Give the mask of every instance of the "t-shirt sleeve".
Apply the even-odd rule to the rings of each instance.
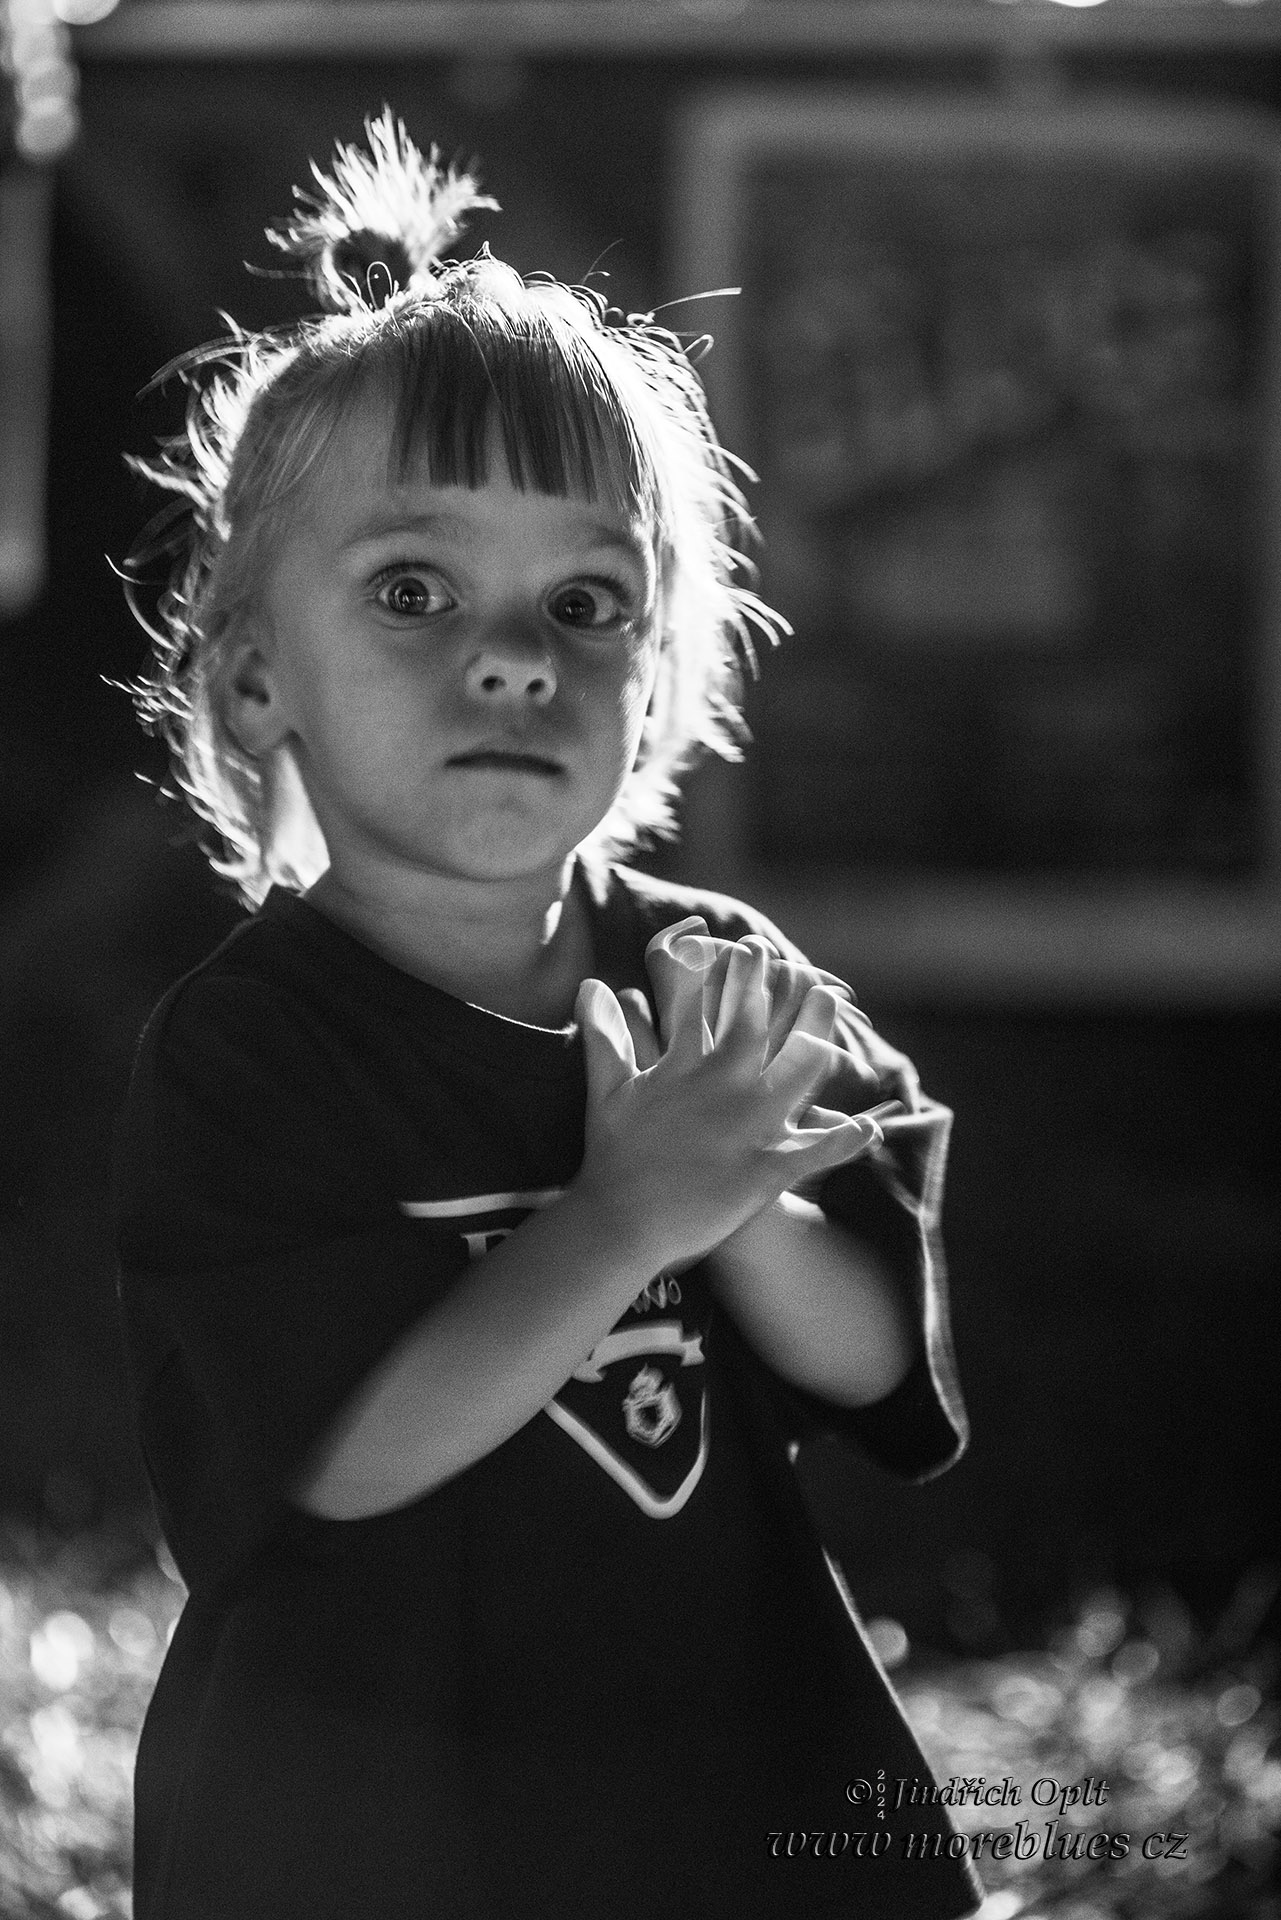
[[[451,1259],[397,1209],[365,1131],[354,1124],[354,1101],[340,1069],[289,998],[254,979],[195,976],[160,1010],[144,1037],[118,1134],[117,1195],[121,1293],[147,1462],[167,1532],[187,1538],[189,1557],[234,1550],[237,1530],[261,1527],[288,1506],[289,1490],[321,1437],[369,1372],[447,1284]]]
[[[940,1229],[940,1210],[951,1112],[942,1105],[923,1099],[920,1111],[887,1124],[884,1147],[827,1175],[815,1196],[823,1211],[859,1237],[900,1280],[913,1306],[917,1341],[915,1358],[902,1382],[884,1399],[857,1409],[840,1409],[812,1395],[793,1389],[795,1404],[805,1432],[854,1441],[883,1465],[911,1479],[929,1479],[955,1462],[968,1441],[968,1422],[960,1391],[951,1337],[947,1283]]]
[[[828,1174],[812,1196],[825,1213],[857,1235],[896,1276],[912,1306],[917,1337],[915,1358],[904,1380],[884,1399],[863,1408],[844,1409],[771,1376],[784,1424],[796,1440],[827,1437],[853,1443],[891,1471],[922,1481],[953,1465],[968,1443],[968,1423],[960,1391],[951,1334],[947,1279],[940,1225],[951,1111],[923,1097],[918,1110],[887,1122],[883,1147]],[[766,935],[785,957],[806,964],[804,953],[762,914],[714,895],[705,914],[712,934],[735,939],[750,931]],[[849,1113],[902,1093],[895,1055],[886,1048],[887,1070],[881,1087],[872,1093],[853,1076],[836,1078],[816,1092],[816,1102]],[[834,1038],[839,1045],[843,1029],[861,1033],[861,1016],[852,1010],[840,1013]]]

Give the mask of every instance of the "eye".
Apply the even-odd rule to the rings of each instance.
[[[624,590],[620,584],[604,580],[586,580],[571,583],[557,590],[547,604],[551,617],[561,624],[572,628],[601,629],[617,625],[629,611]]]
[[[430,569],[400,564],[383,572],[375,583],[376,603],[397,618],[409,620],[426,618],[448,610],[456,603],[441,577]]]

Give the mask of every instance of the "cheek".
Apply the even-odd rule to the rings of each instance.
[[[661,737],[667,729],[667,713],[671,698],[671,673],[665,666],[660,646],[655,645],[637,665],[633,677],[633,694],[630,767],[647,757],[655,738]]]
[[[625,657],[597,663],[578,683],[577,696],[570,692],[570,706],[577,706],[593,743],[593,756],[602,775],[608,766],[617,778],[631,769],[640,741],[655,680],[656,652],[648,646],[636,646]]]
[[[654,684],[654,670],[651,662],[638,662],[629,669],[616,696],[611,717],[613,775],[616,783],[625,780],[640,756]]]
[[[659,680],[660,650],[657,641],[651,640],[643,649],[639,649],[630,662],[626,680],[624,699],[629,734],[633,734],[637,740],[653,705]]]

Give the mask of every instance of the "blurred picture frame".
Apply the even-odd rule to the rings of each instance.
[[[681,871],[758,902],[817,956],[884,1000],[1223,1006],[1272,1004],[1281,985],[1281,134],[1267,113],[1128,98],[903,97],[776,87],[693,98],[672,147],[669,278],[672,297],[737,290],[659,317],[715,336],[701,369],[720,436],[760,477],[749,493],[764,536],[761,591],[796,627],[748,698],[754,743],[743,766],[704,768],[688,788]]]

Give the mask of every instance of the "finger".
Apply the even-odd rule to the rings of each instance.
[[[769,962],[780,962],[783,958],[781,950],[774,941],[762,934],[754,932],[740,937],[735,944],[758,951],[764,955]]]
[[[783,1074],[771,1073],[768,1081],[762,1075],[762,1084],[774,1099],[776,1112],[781,1109],[789,1124],[801,1124],[804,1113],[811,1108],[826,1113],[835,1113],[843,1118],[866,1112],[865,1107],[827,1106],[833,1075],[833,1050],[830,1045],[803,1034],[791,1050]]]
[[[723,944],[706,934],[686,933],[679,936],[670,943],[667,950],[670,961],[704,978],[716,971],[723,958]]]
[[[767,956],[760,945],[741,942],[733,945],[727,957],[713,1039],[718,1047],[728,1042],[731,1035],[747,1048],[762,1054],[769,1030],[769,996],[766,982]]]
[[[604,1100],[635,1075],[637,1066],[631,1034],[621,1006],[610,989],[601,981],[589,977],[582,982],[575,1003],[575,1013],[583,1038],[589,1099],[594,1103]]]
[[[855,1033],[864,1018],[855,1006],[849,988],[836,976],[803,961],[787,957],[762,936],[752,935],[749,943],[758,943],[774,956],[768,970],[771,1006],[767,1060],[772,1060],[785,1041],[809,990],[817,984],[826,987],[836,996],[848,1030]]]
[[[842,1003],[838,1011],[832,1038],[842,1051],[843,1061],[831,1093],[831,1105],[842,1107],[848,1112],[867,1106],[881,1096],[883,1091],[882,1077],[872,1059],[866,1044],[866,1036],[871,1030],[853,1022],[851,1018],[852,1009]]]
[[[705,921],[701,916],[688,916],[653,936],[646,947],[645,959],[652,978],[656,967],[665,968],[673,964],[702,971],[714,963],[717,944],[711,937]]]
[[[804,994],[793,992],[792,978],[796,970],[785,961],[776,942],[761,933],[749,933],[736,942],[737,947],[762,956],[765,963],[765,983],[768,995],[769,1020],[766,1047],[766,1063],[772,1060],[790,1028]]]
[[[875,1132],[871,1144],[883,1143],[884,1137],[883,1121],[888,1117],[883,1111],[864,1111],[852,1116],[839,1109],[829,1108],[815,1102],[808,1105],[794,1118],[794,1129],[800,1133],[821,1133],[843,1125],[849,1120],[856,1120],[861,1128]]]
[[[715,965],[720,945],[709,933],[689,931],[675,935],[666,945],[667,952],[682,964],[702,973]]]
[[[758,945],[780,969],[785,968],[793,979],[803,979],[806,985],[819,984],[830,988],[862,1022],[869,1024],[867,1017],[858,1006],[853,990],[838,975],[787,952],[768,936],[760,933],[753,933],[743,937],[739,944]]]
[[[827,987],[812,985],[807,988],[793,1019],[788,1034],[779,1049],[774,1064],[786,1072],[785,1064],[789,1046],[804,1039],[818,1040],[828,1044],[835,1029],[838,1010],[838,1002]],[[832,1048],[833,1056],[839,1054],[839,1048]]]
[[[848,1010],[863,1024],[871,1026],[869,1018],[859,1005],[851,987],[838,976],[823,968],[815,967],[810,969],[817,983],[827,986],[845,1002]]]
[[[711,970],[715,967],[717,944],[711,938],[701,917],[693,916],[659,932],[646,946],[646,961],[658,1006],[661,1037],[668,1048],[679,1038],[683,1047],[694,1045],[700,1054],[711,1051],[712,1035],[707,1016]]]
[[[661,930],[651,938],[646,948],[646,959],[654,952],[668,946],[673,939],[690,932],[699,933],[710,936],[706,920],[702,915],[691,915]]]
[[[831,1043],[823,1029],[830,1031],[833,1003],[826,989],[816,988],[811,990],[790,1034],[762,1075],[762,1085],[771,1096],[786,1102],[790,1110],[809,1102],[820,1085],[840,1070],[844,1057],[842,1051]]]
[[[911,1060],[886,1042],[870,1027],[862,1039],[866,1056],[884,1096],[900,1098],[909,1111],[916,1112],[921,1111],[922,1099],[919,1078]]]
[[[646,1071],[661,1058],[661,1047],[648,1003],[640,989],[626,988],[616,994],[631,1038],[638,1071]]]
[[[834,1124],[813,1128],[797,1129],[790,1133],[781,1150],[789,1156],[793,1165],[792,1184],[848,1163],[872,1150],[884,1141],[880,1128],[864,1116],[836,1116]]]
[[[712,1051],[713,1037],[708,1017],[709,986],[711,975],[710,961],[704,965],[702,953],[687,940],[679,949],[670,949],[656,957],[651,970],[662,1023],[662,1037],[667,1048],[676,1047],[702,1055]]]
[[[843,1003],[838,1008],[836,1023],[836,1034],[839,1041],[858,1065],[859,1071],[873,1078],[880,1078],[878,1070],[873,1061],[873,1044],[877,1038],[865,1017],[855,1018],[861,1011]]]
[[[902,1099],[910,1112],[916,1113],[922,1111],[923,1099],[919,1077],[914,1065],[906,1056],[902,1056],[895,1078],[893,1089],[898,1098]]]
[[[774,966],[770,974],[771,1010],[768,1053],[771,1060],[782,1047],[798,1016],[811,986],[818,984],[808,969],[780,959]]]

